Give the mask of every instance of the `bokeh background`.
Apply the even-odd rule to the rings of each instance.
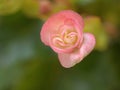
[[[0,90],[120,90],[120,0],[0,0]],[[63,10],[67,10],[65,9],[70,9],[75,11],[79,13],[83,16],[85,23],[85,27],[84,31],[93,33],[96,37],[97,43],[95,48],[82,62],[71,68],[67,69],[62,67],[59,62],[56,54],[48,47],[43,44],[40,39],[39,33],[41,28],[43,24],[47,19],[48,17],[57,12]]]

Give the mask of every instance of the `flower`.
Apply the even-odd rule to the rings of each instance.
[[[60,12],[59,12],[50,17],[44,24],[40,33],[41,39],[44,44],[51,47],[58,55],[59,60],[62,66],[68,68],[72,67],[76,64],[78,63],[86,56],[92,51],[95,45],[95,39],[93,35],[89,33],[83,33],[84,23],[84,22],[81,16],[75,12],[71,10],[65,10]]]

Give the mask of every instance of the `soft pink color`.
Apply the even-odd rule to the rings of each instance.
[[[89,33],[83,33],[84,23],[84,22],[81,16],[75,12],[70,10],[65,10],[60,12],[56,14],[55,14],[48,19],[43,26],[41,31],[40,34],[42,42],[46,45],[51,47],[58,55],[59,59],[60,62],[63,67],[69,68],[80,62],[80,61],[92,51],[95,45],[95,39],[93,35]]]

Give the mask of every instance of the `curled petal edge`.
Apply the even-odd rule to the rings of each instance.
[[[96,42],[95,39],[94,35],[93,35],[89,33],[84,33],[83,37],[83,39],[84,37],[83,42],[80,48],[79,48],[73,52],[68,54],[60,53],[58,53],[59,60],[62,66],[66,68],[68,68],[72,67],[78,63],[84,59],[82,58],[85,58],[94,48]]]

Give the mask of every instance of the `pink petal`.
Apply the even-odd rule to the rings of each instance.
[[[63,11],[62,11],[51,16],[44,24],[40,32],[40,37],[42,41],[45,45],[49,45],[50,43],[48,42],[52,42],[49,40],[51,40],[51,36],[54,34],[58,33],[59,35],[59,30],[61,25],[66,25],[67,23],[67,25],[71,24],[71,20],[74,22],[75,26],[76,29],[81,36],[80,38],[83,36],[81,35],[83,30],[84,24],[84,22],[81,16],[75,12],[70,10],[65,10]]]
[[[68,68],[72,67],[76,64],[80,62],[82,59],[83,61],[83,58],[89,54],[93,49],[95,45],[95,38],[92,34],[88,33],[84,33],[84,40],[82,46],[77,50],[69,54],[62,54],[60,53],[58,54],[59,60],[62,66]]]

